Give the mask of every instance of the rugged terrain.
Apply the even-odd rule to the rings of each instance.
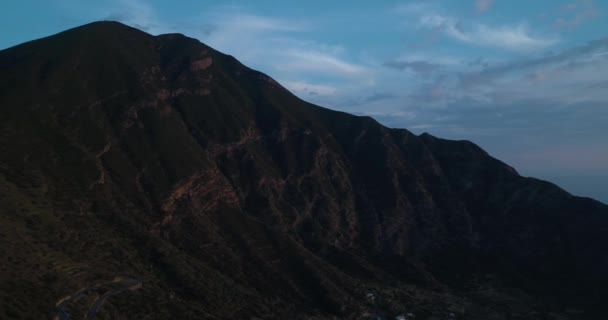
[[[176,34],[153,36],[115,22],[97,22],[0,51],[0,298],[0,319],[43,319],[58,316],[59,306],[84,315],[97,298],[92,294],[74,305],[61,304],[61,300],[118,278],[137,279],[142,288],[110,297],[96,313],[98,319],[357,319],[379,315],[393,318],[402,313],[414,312],[418,319],[447,319],[451,312],[458,319],[605,319],[608,283],[608,207],[591,199],[574,197],[551,183],[520,176],[514,169],[492,157],[471,142],[442,140],[427,134],[417,136],[404,129],[388,129],[370,118],[333,111],[302,101],[272,79],[191,38]]]

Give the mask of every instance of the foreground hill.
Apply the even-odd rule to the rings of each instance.
[[[378,315],[389,317],[413,311],[419,319],[447,319],[451,312],[456,319],[605,319],[608,286],[608,207],[593,200],[575,197],[547,182],[524,177],[470,142],[442,140],[427,134],[417,136],[404,129],[388,129],[368,117],[359,117],[314,106],[297,98],[274,80],[193,39],[177,34],[154,36],[114,22],[98,22],[0,51],[0,257],[0,318],[78,318],[93,306],[99,319],[357,319]],[[100,308],[104,292],[109,297]]]

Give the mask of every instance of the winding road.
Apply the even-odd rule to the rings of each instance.
[[[84,288],[73,294],[59,300],[56,305],[57,312],[53,320],[72,320],[73,318],[68,308],[69,304],[76,302],[87,295],[94,294],[99,290],[107,286],[118,286],[115,288],[109,290],[97,298],[93,303],[89,309],[86,316],[86,320],[94,320],[97,314],[107,299],[112,296],[117,295],[127,290],[133,291],[142,287],[142,281],[137,279],[124,277],[117,277],[111,281],[99,284],[86,288]]]

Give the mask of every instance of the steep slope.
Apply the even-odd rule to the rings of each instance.
[[[208,318],[212,319],[361,318],[376,313],[391,317],[403,312],[415,312],[419,319],[443,319],[452,312],[462,319],[602,319],[602,297],[608,296],[608,207],[592,200],[573,197],[550,183],[524,177],[471,143],[451,141],[384,127],[372,119],[333,111],[303,102],[270,78],[192,39],[176,34],[153,36],[114,22],[98,22],[0,51],[0,107],[2,111],[0,138],[0,251],[6,258],[0,266],[0,317],[37,319],[55,316],[57,301],[84,288],[101,288],[117,276],[141,280],[142,289],[110,298],[97,315],[110,319]],[[71,313],[82,313],[95,298],[69,305]]]

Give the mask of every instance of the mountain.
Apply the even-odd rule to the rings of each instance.
[[[575,197],[548,182],[524,177],[471,142],[445,140],[426,134],[417,136],[404,129],[388,129],[371,118],[333,111],[302,101],[268,76],[245,67],[235,59],[181,34],[151,35],[115,22],[97,22],[0,51],[0,257],[0,319],[82,318],[88,312],[88,319],[357,319],[413,313],[420,319],[605,319],[608,286],[608,207],[594,200]]]

